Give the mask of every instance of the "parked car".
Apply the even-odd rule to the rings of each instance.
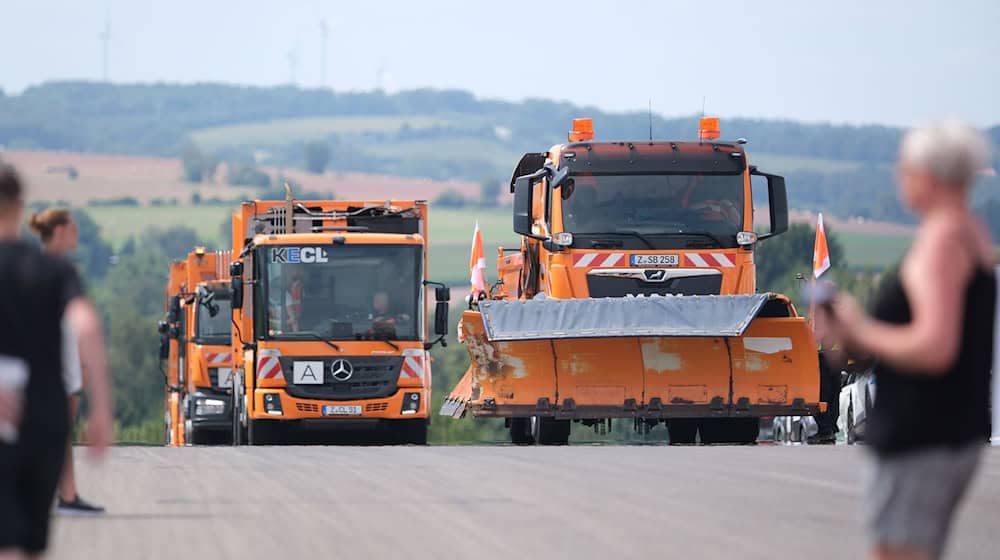
[[[845,434],[847,443],[852,444],[864,440],[867,421],[874,402],[876,390],[873,368],[870,367],[856,371],[843,371],[844,382],[840,393],[840,406],[841,414],[838,420],[838,428]]]

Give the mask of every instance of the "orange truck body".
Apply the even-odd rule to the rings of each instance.
[[[242,289],[242,302],[233,309],[234,385],[237,397],[232,423],[235,441],[253,444],[285,442],[295,431],[332,434],[335,439],[346,430],[370,434],[373,441],[383,441],[382,436],[399,443],[426,443],[431,382],[425,281],[427,272],[427,204],[422,201],[293,201],[247,201],[233,213],[233,255],[237,256],[233,277],[233,289]]]
[[[232,356],[228,323],[228,272],[230,260],[229,252],[209,252],[197,247],[184,259],[171,263],[166,288],[166,319],[160,322],[161,350],[165,380],[164,408],[165,444],[172,446],[215,441],[221,443],[228,440],[231,396],[230,384]],[[210,306],[216,314],[209,313]]]
[[[472,358],[468,372],[445,401],[440,414],[506,418],[514,443],[567,443],[571,420],[598,427],[615,418],[633,419],[638,430],[666,422],[672,442],[693,443],[698,432],[702,442],[752,442],[757,438],[759,417],[820,412],[818,356],[811,329],[785,296],[757,293],[754,257],[755,242],[751,175],[762,175],[768,182],[773,235],[788,227],[783,178],[759,172],[749,164],[741,142],[704,141],[678,141],[594,142],[585,122],[570,134],[570,143],[553,146],[548,152],[525,155],[515,170],[510,189],[515,193],[515,231],[523,235],[520,252],[499,252],[497,284],[488,300],[465,312],[458,330]],[[729,192],[724,198],[694,202],[705,189]],[[705,322],[721,312],[732,325],[729,331]],[[634,226],[620,229],[606,227],[613,215]],[[628,198],[643,188],[648,198]],[[676,194],[676,207],[663,202]]]

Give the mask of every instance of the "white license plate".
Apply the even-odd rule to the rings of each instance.
[[[630,266],[653,266],[672,267],[679,266],[679,256],[675,254],[634,254],[630,256]]]
[[[324,405],[322,408],[323,415],[329,416],[350,415],[362,415],[362,407],[359,405]]]
[[[218,387],[223,388],[232,388],[232,368],[218,368],[217,375],[217,379]]]

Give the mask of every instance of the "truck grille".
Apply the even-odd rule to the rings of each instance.
[[[588,275],[587,280],[590,298],[621,297],[629,295],[710,295],[716,295],[720,293],[722,279],[721,275],[678,277],[661,282],[648,282],[635,278],[608,276]]]
[[[284,357],[280,359],[287,385],[287,393],[297,398],[324,400],[350,400],[388,397],[396,392],[398,378],[404,358],[398,356],[380,357],[356,357],[346,356],[334,358]],[[323,384],[294,384],[294,361],[320,361],[324,364],[323,371]],[[333,377],[331,367],[334,361],[339,359],[344,359],[350,362],[353,368],[353,374],[348,380],[342,381]]]

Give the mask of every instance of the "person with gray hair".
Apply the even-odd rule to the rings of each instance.
[[[839,294],[823,312],[830,335],[823,344],[840,343],[850,355],[872,355],[878,360],[875,371],[878,394],[866,433],[872,454],[863,502],[871,541],[872,559],[932,559],[942,557],[953,516],[973,477],[989,434],[989,400],[996,293],[994,248],[986,228],[969,207],[969,193],[976,176],[989,164],[989,142],[975,129],[958,121],[945,121],[909,131],[902,140],[897,170],[901,200],[921,218],[914,242],[902,261],[899,273],[883,280],[870,316],[849,296]]]

